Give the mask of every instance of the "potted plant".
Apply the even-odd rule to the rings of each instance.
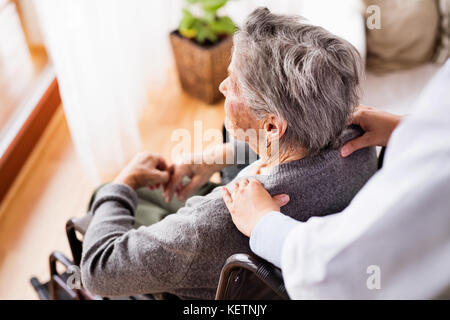
[[[227,4],[228,0],[186,0],[186,6],[183,10],[183,14],[177,30],[171,32],[170,39],[176,63],[181,86],[185,91],[207,103],[212,104],[216,102],[223,97],[218,89],[219,85],[227,77],[227,68],[231,58],[232,39],[232,35],[237,28],[231,18],[227,16],[218,16],[217,11]],[[199,16],[194,15],[191,10],[194,6],[199,7],[203,14]]]

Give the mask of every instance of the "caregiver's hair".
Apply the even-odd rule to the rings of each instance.
[[[271,113],[287,121],[287,129],[280,141],[280,151],[301,146],[311,155],[327,147],[338,147],[340,135],[345,128],[349,117],[359,102],[362,60],[358,52],[350,43],[320,27],[307,24],[298,16],[273,14],[266,8],[258,8],[249,15],[242,27],[234,36],[233,71],[236,75],[237,85],[247,105],[258,119],[264,118],[267,114]]]

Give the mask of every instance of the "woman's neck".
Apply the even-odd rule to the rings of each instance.
[[[275,166],[280,164],[298,160],[303,158],[306,157],[306,152],[302,149],[298,149],[296,150],[291,150],[287,152],[281,153],[277,156],[261,157],[261,161],[264,168],[264,171],[269,170]]]

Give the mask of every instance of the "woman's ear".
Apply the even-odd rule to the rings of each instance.
[[[281,139],[285,132],[287,127],[287,122],[283,119],[281,119],[275,115],[271,114],[265,120],[263,124],[263,129],[268,140],[272,141]]]

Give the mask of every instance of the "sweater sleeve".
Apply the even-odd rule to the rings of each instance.
[[[182,281],[195,255],[198,238],[195,227],[189,219],[189,214],[174,214],[170,215],[160,222],[150,226],[133,229],[134,219],[133,215],[137,205],[137,196],[134,190],[125,185],[109,184],[100,189],[94,202],[92,209],[94,216],[83,241],[83,255],[81,263],[82,281],[84,286],[93,293],[104,296],[117,296],[164,292],[169,291]],[[192,210],[192,208],[182,208],[181,210]]]

